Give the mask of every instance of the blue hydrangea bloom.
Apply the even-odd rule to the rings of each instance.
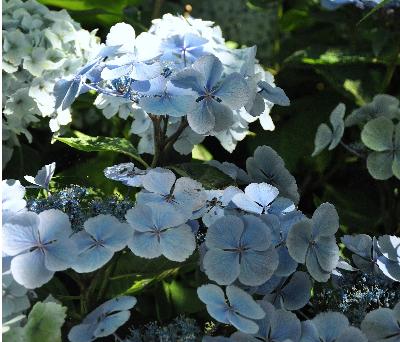
[[[28,290],[24,287],[17,283],[13,278],[10,272],[8,272],[2,275],[2,316],[3,318],[18,314],[22,312],[30,307],[30,303],[29,299],[27,295]]]
[[[287,236],[289,231],[294,224],[300,221],[306,217],[299,211],[294,211],[283,215],[278,216],[269,214],[260,216],[264,223],[268,226],[271,231],[272,235],[272,239],[279,257],[279,264],[274,274],[277,276],[287,276],[293,273],[296,269],[298,264],[290,255],[287,248],[286,243]]]
[[[190,88],[198,94],[196,101],[197,105],[195,109],[191,112],[187,116],[190,127],[196,132],[200,134],[208,133],[211,131],[220,131],[231,125],[232,121],[232,110],[239,109],[246,104],[249,96],[249,90],[245,79],[238,73],[234,73],[227,75],[221,82],[221,78],[223,71],[223,66],[220,60],[216,57],[212,55],[208,55],[202,57],[195,61],[191,67],[183,70],[173,77],[171,81],[176,86],[182,88]]]
[[[302,308],[309,302],[311,295],[312,283],[309,276],[305,272],[297,271],[290,277],[280,277],[274,276],[264,284],[260,286],[256,289],[256,293],[265,295],[264,299],[268,300],[271,303],[278,308],[283,308],[287,310],[297,310]]]
[[[250,335],[239,332],[234,333],[231,337],[232,341],[243,342],[256,342],[260,341],[269,342],[269,341],[280,342],[290,341],[295,342],[299,341],[301,333],[301,323],[294,313],[281,309],[276,310],[274,306],[265,300],[263,301],[258,301],[259,304],[265,312],[265,317],[257,322],[259,326],[259,330],[255,335]]]
[[[53,177],[55,170],[56,164],[54,161],[53,163],[46,165],[40,169],[35,177],[29,176],[24,176],[25,180],[33,184],[38,187],[48,190],[51,179]]]
[[[127,221],[134,230],[132,239],[128,242],[128,246],[134,254],[146,258],[155,258],[163,255],[170,260],[182,262],[192,254],[196,247],[195,238],[193,233],[191,227],[186,224],[187,218],[170,206],[163,204],[142,204],[138,204],[127,212],[126,217]]]
[[[129,296],[123,296],[114,298],[102,304],[86,316],[82,323],[73,327],[68,334],[68,338],[70,342],[90,342],[102,337],[108,336],[112,334],[121,326],[129,320],[130,314],[130,309],[134,307],[137,301],[135,297]]]
[[[228,285],[233,283],[237,278],[242,284],[253,286],[261,285],[271,277],[278,265],[278,256],[271,239],[271,233],[269,229],[259,218],[249,215],[238,217],[229,215],[221,218],[214,222],[209,228],[206,235],[205,244],[208,249],[203,260],[203,266],[209,279],[213,280],[222,285]]]
[[[114,253],[122,249],[127,245],[127,241],[132,237],[132,230],[127,223],[122,223],[114,217],[110,215],[98,215],[85,221],[83,230],[73,235],[72,239],[76,244],[78,251],[77,257],[72,267],[76,272],[83,273],[92,272],[106,264],[112,257]]]
[[[232,201],[237,207],[241,209],[250,213],[258,214],[262,214],[267,212],[270,207],[272,203],[277,197],[279,193],[278,189],[270,184],[264,183],[252,183],[247,186],[244,191],[233,196]]]
[[[400,340],[400,302],[392,310],[387,308],[381,308],[373,311],[367,314],[365,318],[361,324],[361,330],[368,336],[368,340],[372,342],[394,342]]]
[[[146,112],[158,115],[168,115],[174,117],[179,117],[184,116],[191,112],[195,109],[196,101],[196,93],[188,89],[179,88],[173,85],[168,79],[163,76],[156,77],[150,81],[150,89],[144,93],[142,97],[139,100],[139,104]]]
[[[197,290],[198,295],[201,301],[205,303],[207,310],[211,317],[222,323],[234,325],[233,326],[237,329],[245,333],[252,334],[256,333],[259,329],[258,325],[253,320],[261,319],[266,315],[260,305],[256,303],[250,295],[241,289],[233,285],[227,286],[226,289],[227,302],[223,290],[218,286],[211,284],[200,286]]]
[[[247,173],[242,169],[232,163],[226,162],[221,163],[221,162],[215,160],[211,160],[206,163],[218,169],[233,179],[236,183],[241,184],[247,184],[251,183],[251,179]]]
[[[246,168],[248,173],[254,182],[262,183],[263,182],[270,184],[276,187],[279,191],[280,196],[282,196],[291,200],[296,204],[298,204],[300,196],[299,196],[297,184],[295,179],[286,168],[284,161],[270,146],[258,146],[254,152],[254,157],[249,157],[246,161]]]
[[[389,278],[396,281],[400,281],[400,238],[395,236],[385,235],[379,238],[377,243],[379,251],[383,254],[377,258],[377,264],[380,270]]]
[[[124,163],[111,166],[104,169],[104,175],[108,178],[117,181],[119,181],[128,186],[137,187],[141,187],[143,178],[146,173],[146,170],[142,170],[135,167],[134,163],[130,162],[128,163]]]
[[[352,259],[355,265],[362,271],[366,273],[374,273],[379,272],[377,263],[378,257],[378,250],[377,243],[376,239],[369,236],[365,234],[352,235],[346,235],[341,238],[342,243],[346,246],[346,248],[353,252]]]
[[[25,193],[25,189],[18,180],[2,180],[2,223],[4,224],[10,220],[14,216],[22,213],[26,211],[26,202],[24,199]]]
[[[11,262],[11,272],[15,280],[20,284],[29,289],[39,287],[49,281],[53,276],[54,272],[64,270],[70,267],[76,254],[76,246],[70,238],[72,232],[70,223],[67,215],[59,210],[51,209],[42,212],[38,215],[31,212],[25,213],[14,217],[7,223],[3,227],[2,234],[3,232],[4,251],[9,255],[14,256]]]
[[[186,67],[189,64],[193,63],[197,59],[205,54],[205,45],[208,41],[208,40],[198,35],[191,33],[187,33],[182,35],[175,35],[171,36],[165,40],[161,44],[161,49],[163,50],[163,54],[162,59],[169,61],[177,61],[182,63],[182,65]]]
[[[260,89],[258,92],[264,99],[274,104],[277,104],[281,106],[288,106],[290,105],[290,101],[288,97],[286,95],[283,89],[280,88],[272,85],[265,81],[261,81],[257,84]]]
[[[230,186],[223,190],[205,190],[207,200],[204,208],[200,209],[196,216],[202,216],[202,222],[208,227],[218,219],[225,215],[225,209],[230,205],[232,197],[237,193],[241,192],[239,188],[232,186]]]
[[[358,329],[349,325],[348,319],[342,314],[338,312],[319,313],[314,319],[302,322],[302,332],[300,342],[319,342],[323,341],[336,342],[367,342],[368,340],[364,334]]]
[[[339,227],[339,218],[334,206],[328,203],[323,203],[315,211],[311,219],[305,219],[297,223],[290,229],[286,242],[290,256],[299,263],[305,263],[308,271],[313,278],[320,282],[326,282],[330,277],[332,270],[335,269],[339,259],[339,250],[336,243],[335,234]]]
[[[206,197],[202,185],[198,182],[187,177],[176,178],[175,174],[169,170],[161,168],[156,168],[151,170],[143,177],[142,184],[144,190],[140,192],[137,196],[138,203],[142,203],[146,204],[153,203],[165,204],[173,207],[184,215],[188,220],[192,215],[192,213],[203,207],[206,201]]]

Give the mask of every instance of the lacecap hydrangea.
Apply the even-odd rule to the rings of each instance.
[[[80,65],[87,62],[99,47],[98,40],[95,35],[95,31],[91,32],[82,29],[80,25],[72,19],[66,11],[51,11],[46,7],[33,0],[25,1],[12,0],[3,2],[3,20],[2,24],[3,34],[2,64],[3,76],[2,82],[3,90],[2,100],[3,104],[3,165],[7,163],[11,157],[14,146],[19,144],[18,137],[23,134],[30,143],[33,138],[28,128],[42,117],[50,118],[50,128],[52,132],[58,131],[62,125],[68,124],[71,120],[71,114],[69,109],[56,109],[53,94],[54,85],[56,81],[75,72]]]
[[[118,114],[123,120],[133,116],[131,132],[141,137],[138,147],[140,153],[155,153],[154,141],[161,134],[173,142],[173,148],[181,154],[189,154],[193,146],[201,142],[205,136],[215,136],[226,150],[233,151],[238,141],[243,140],[248,133],[248,124],[259,119],[264,129],[273,130],[274,126],[269,113],[274,104],[289,105],[289,100],[282,89],[275,86],[273,74],[263,70],[256,60],[256,47],[233,49],[227,47],[220,28],[211,22],[193,18],[166,14],[163,18],[154,20],[148,32],[144,32],[136,36],[134,28],[125,23],[119,23],[111,28],[106,40],[105,46],[93,60],[81,67],[75,75],[59,81],[55,86],[56,107],[65,111],[81,93],[93,90],[99,94],[94,103],[109,118]],[[180,136],[176,139],[171,139],[176,135]]]
[[[380,4],[383,0],[321,0],[321,5],[326,9],[331,10],[335,10],[345,5],[351,4],[356,6],[362,9],[365,9],[372,8]],[[385,7],[396,7],[400,6],[400,1],[398,0],[392,0],[385,4]]]

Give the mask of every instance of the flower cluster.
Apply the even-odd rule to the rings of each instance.
[[[349,325],[349,319],[338,313],[320,313],[311,320],[301,322],[294,312],[308,307],[314,282],[325,283],[330,279],[333,286],[340,286],[349,272],[378,275],[391,284],[400,280],[399,237],[386,235],[375,239],[366,235],[344,236],[342,242],[349,252],[356,268],[340,257],[335,235],[339,227],[339,217],[333,205],[323,202],[309,219],[296,208],[299,197],[296,183],[279,156],[270,147],[260,146],[246,162],[246,171],[229,164],[211,163],[205,167],[216,168],[233,181],[230,186],[206,190],[201,183],[187,176],[179,177],[169,169],[159,167],[142,170],[129,163],[115,165],[104,169],[105,176],[135,188],[136,202],[121,218],[107,213],[93,213],[92,217],[82,216],[83,224],[77,231],[72,231],[69,216],[61,211],[70,199],[75,207],[82,205],[85,191],[77,187],[60,194],[49,195],[47,201],[56,195],[54,203],[62,204],[57,208],[27,210],[24,198],[25,190],[19,182],[3,181],[3,230],[4,252],[10,260],[10,273],[15,281],[25,288],[33,289],[41,286],[53,278],[55,272],[71,268],[78,275],[82,273],[89,275],[100,269],[110,269],[112,261],[124,253],[147,259],[161,258],[170,262],[184,262],[198,250],[200,269],[209,280],[197,288],[198,296],[212,318],[237,330],[228,338],[233,341],[290,340],[318,341],[328,339],[326,324],[334,324],[330,341],[339,341],[352,338],[357,342],[366,342],[364,333],[370,329],[369,316],[373,307],[365,310],[370,312],[361,324],[362,331]],[[131,309],[136,303],[135,297],[117,297],[106,302],[93,311],[69,332],[70,342],[87,342],[112,334],[129,319]],[[376,300],[397,301],[397,294],[387,299],[378,284],[368,288],[369,292],[362,295],[353,287],[351,299],[342,285],[343,305],[359,300],[358,306],[366,301]],[[204,241],[195,240],[199,229],[204,233]],[[391,310],[387,309],[382,315],[392,315]],[[75,193],[77,198],[66,198]]]
[[[73,20],[65,10],[57,12],[53,11],[33,0],[26,1],[16,0],[3,1],[3,60],[3,140],[5,144],[3,148],[3,160],[8,161],[11,157],[14,145],[18,144],[18,135],[24,134],[30,143],[32,141],[32,137],[28,129],[33,123],[38,122],[40,117],[50,117],[50,130],[55,132],[71,121],[70,109],[56,109],[53,94],[53,88],[56,81],[75,72],[80,65],[90,59],[93,52],[98,49],[98,43],[94,33],[81,29],[80,25]]]
[[[273,76],[262,69],[255,58],[256,46],[240,49],[231,49],[226,46],[220,28],[211,22],[167,14],[161,19],[156,19],[148,32],[141,33],[136,37],[134,29],[128,24],[120,23],[112,27],[107,37],[106,45],[92,61],[81,67],[75,75],[57,82],[55,89],[56,107],[66,110],[79,95],[93,89],[99,94],[95,103],[108,118],[117,114],[124,119],[131,115],[134,119],[131,132],[140,136],[139,153],[155,153],[154,139],[165,139],[172,142],[175,150],[182,154],[190,153],[194,144],[201,142],[205,136],[211,135],[217,137],[225,149],[232,152],[238,142],[247,135],[249,123],[259,119],[264,129],[273,129],[273,124],[269,114],[273,104],[289,105],[289,100],[281,88],[275,86]],[[171,139],[178,133],[177,139]]]
[[[91,195],[88,189],[76,185],[72,185],[67,188],[53,193],[46,198],[32,198],[28,200],[27,205],[28,210],[36,213],[40,213],[45,210],[53,209],[57,209],[67,214],[71,223],[71,227],[73,231],[78,231],[82,229],[85,221],[89,218],[100,214],[111,215],[122,221],[124,220],[126,212],[133,207],[134,203],[128,200],[119,199],[117,197],[101,198]]]
[[[379,180],[387,180],[393,176],[400,179],[400,101],[392,96],[384,94],[380,94],[375,96],[371,102],[355,110],[345,118],[345,105],[341,103],[332,111],[330,118],[331,127],[324,123],[319,126],[315,138],[315,147],[313,157],[318,154],[327,147],[330,151],[340,144],[358,157],[366,157],[367,161],[367,168],[372,177]],[[346,127],[352,127],[357,126],[361,131],[360,140],[348,145],[342,141],[343,135]]]

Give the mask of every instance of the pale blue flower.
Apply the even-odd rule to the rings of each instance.
[[[259,216],[268,227],[271,231],[272,235],[272,239],[279,257],[279,264],[274,274],[277,276],[288,276],[293,273],[296,269],[298,264],[290,255],[287,248],[286,243],[287,236],[289,231],[294,224],[300,221],[306,217],[300,212],[298,211],[293,211],[283,215],[278,216],[269,214]]]
[[[232,110],[241,108],[247,102],[249,89],[245,80],[239,73],[233,73],[228,75],[221,81],[223,70],[222,64],[218,58],[212,55],[208,55],[202,57],[195,61],[191,67],[183,70],[173,77],[172,82],[175,86],[183,88],[189,88],[196,92],[198,96],[196,100],[197,105],[195,110],[188,114],[187,118],[190,126],[194,131],[200,134],[208,133],[211,131],[220,131],[231,125],[232,121]]]
[[[279,195],[292,200],[294,204],[298,204],[300,196],[299,196],[297,184],[295,179],[286,168],[283,160],[270,146],[258,146],[254,152],[254,156],[247,159],[246,164],[246,168],[248,173],[254,182],[265,182],[274,186],[279,190]]]
[[[29,176],[24,176],[25,180],[32,184],[33,184],[37,187],[49,190],[49,185],[55,171],[56,164],[54,161],[53,163],[43,166],[37,173],[35,177]]]
[[[207,196],[207,200],[204,208],[200,209],[198,214],[195,216],[201,216],[203,223],[208,227],[221,217],[225,215],[225,208],[227,208],[231,202],[232,197],[237,193],[241,192],[239,188],[232,186],[230,186],[223,190],[204,190]]]
[[[110,215],[106,215],[100,214],[85,221],[83,230],[73,235],[72,239],[76,244],[78,251],[76,259],[72,267],[76,272],[83,273],[92,272],[106,264],[113,257],[114,253],[122,249],[127,245],[127,241],[132,237],[132,230],[127,223],[122,223],[114,217]]]
[[[245,211],[256,214],[262,214],[267,212],[270,207],[272,203],[277,197],[279,193],[278,189],[270,184],[264,183],[251,183],[245,188],[244,192],[239,193],[233,196],[232,201],[237,207]]]
[[[196,103],[196,93],[188,89],[179,88],[175,86],[166,78],[162,76],[158,76],[150,81],[151,86],[149,90],[143,93],[142,97],[139,100],[139,105],[147,112],[157,115],[167,115],[175,117],[180,117],[186,115],[194,110]]]
[[[289,277],[282,277],[274,276],[264,284],[260,286],[256,289],[256,293],[265,295],[264,299],[266,299],[276,307],[288,310],[298,310],[304,307],[309,301],[311,296],[312,284],[309,276],[304,272],[298,271]]]
[[[111,166],[104,169],[104,174],[107,178],[112,180],[119,181],[128,186],[137,187],[142,186],[142,182],[143,178],[147,171],[135,167],[134,163],[130,162],[128,163],[124,163]]]
[[[260,305],[256,303],[250,295],[241,289],[233,285],[227,286],[226,289],[227,301],[223,291],[219,286],[209,284],[198,287],[197,291],[200,300],[206,304],[207,310],[211,317],[222,323],[234,325],[233,326],[237,329],[243,332],[251,334],[257,333],[259,329],[258,325],[253,320],[261,319],[266,315]]]
[[[280,88],[272,85],[265,81],[261,81],[257,84],[260,89],[258,92],[264,99],[274,104],[277,104],[283,106],[288,106],[290,105],[290,101],[288,97],[286,95],[283,89]]]
[[[354,253],[352,256],[352,259],[355,265],[362,271],[366,273],[374,273],[379,272],[377,264],[378,256],[378,250],[377,243],[376,239],[369,236],[365,234],[358,234],[353,236],[349,235],[345,235],[340,239],[347,249]]]
[[[232,340],[236,342],[255,342],[262,341],[267,342],[271,341],[276,342],[281,342],[290,341],[295,342],[299,341],[301,333],[301,323],[294,313],[281,309],[276,310],[269,302],[264,300],[256,302],[261,306],[265,313],[265,317],[257,322],[259,326],[259,330],[256,334],[250,335],[239,332],[234,333],[231,337]]]
[[[3,227],[2,233],[3,233],[4,252],[9,255],[14,256],[11,262],[11,272],[15,280],[20,284],[29,289],[39,287],[49,281],[53,276],[55,271],[60,271],[69,268],[74,261],[76,254],[76,247],[70,238],[72,232],[70,223],[67,215],[59,210],[51,209],[42,212],[38,215],[31,212],[25,213],[14,217],[7,223]]]
[[[231,216],[222,217],[214,222],[209,228],[206,235],[205,244],[208,249],[203,260],[203,266],[209,279],[213,280],[222,285],[228,285],[233,283],[237,278],[242,284],[253,286],[261,285],[271,277],[278,265],[278,256],[271,239],[271,231],[259,218],[249,215],[239,217]]]
[[[386,276],[395,281],[400,281],[400,238],[395,236],[386,235],[379,237],[377,245],[380,252],[383,256],[379,256],[377,260],[377,264],[379,268]]]
[[[102,304],[86,316],[82,323],[73,327],[68,334],[68,338],[70,342],[90,342],[102,337],[108,336],[112,334],[121,326],[129,320],[130,316],[130,309],[134,307],[137,301],[135,297],[129,296],[123,296],[114,298]]]
[[[367,342],[368,340],[364,334],[358,329],[349,325],[348,319],[342,314],[338,312],[327,312],[318,314],[314,319],[302,322],[302,332],[300,342],[348,342],[346,341],[355,342]]]
[[[143,190],[137,196],[137,202],[146,204],[155,203],[164,204],[167,206],[171,206],[183,214],[187,219],[191,218],[192,213],[203,207],[206,201],[206,196],[203,187],[199,182],[187,177],[176,178],[175,174],[171,170],[160,168],[156,168],[147,172],[142,181]]]
[[[177,60],[182,63],[183,66],[186,66],[192,63],[201,56],[205,54],[204,47],[208,40],[198,35],[190,33],[187,33],[182,35],[175,35],[171,36],[161,43],[161,48],[163,51],[163,60],[175,61]]]
[[[335,234],[339,227],[339,218],[334,206],[328,203],[322,203],[316,210],[313,215],[312,219],[305,219],[295,224],[289,231],[286,243],[290,256],[299,263],[305,263],[308,271],[313,278],[320,282],[326,282],[330,277],[331,273],[336,266],[339,259],[339,250],[336,243]]]
[[[373,311],[367,314],[365,318],[361,324],[361,330],[367,335],[370,342],[395,342],[400,340],[400,302],[392,310],[388,308],[381,308]]]
[[[24,199],[25,193],[25,189],[18,180],[2,180],[2,220],[3,224],[10,220],[14,216],[20,214],[26,211],[26,202]]]
[[[127,212],[126,217],[127,221],[134,230],[133,237],[128,242],[128,246],[135,255],[146,258],[155,258],[163,255],[170,260],[182,262],[192,254],[196,247],[195,238],[193,233],[191,227],[186,224],[187,218],[171,206],[164,204],[151,203],[147,204],[138,204]]]
[[[18,314],[26,310],[30,307],[30,303],[29,299],[27,295],[28,290],[24,287],[17,283],[12,277],[11,273],[8,272],[2,275],[2,316],[3,318]]]

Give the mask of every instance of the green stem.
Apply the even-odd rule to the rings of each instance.
[[[386,71],[385,77],[382,84],[382,93],[385,93],[390,85],[392,79],[397,66],[400,62],[399,58],[400,50],[400,39],[398,39],[397,41],[396,39],[397,45],[397,49],[396,47],[395,52],[392,59],[389,64]]]
[[[152,15],[152,19],[154,19],[159,18],[161,11],[161,10],[164,0],[155,0],[155,2]]]
[[[99,289],[97,297],[97,301],[100,301],[104,296],[106,289],[107,291],[108,282],[115,269],[120,254],[118,254],[114,256],[114,257],[110,263],[110,264],[106,269],[103,275],[102,281]]]

